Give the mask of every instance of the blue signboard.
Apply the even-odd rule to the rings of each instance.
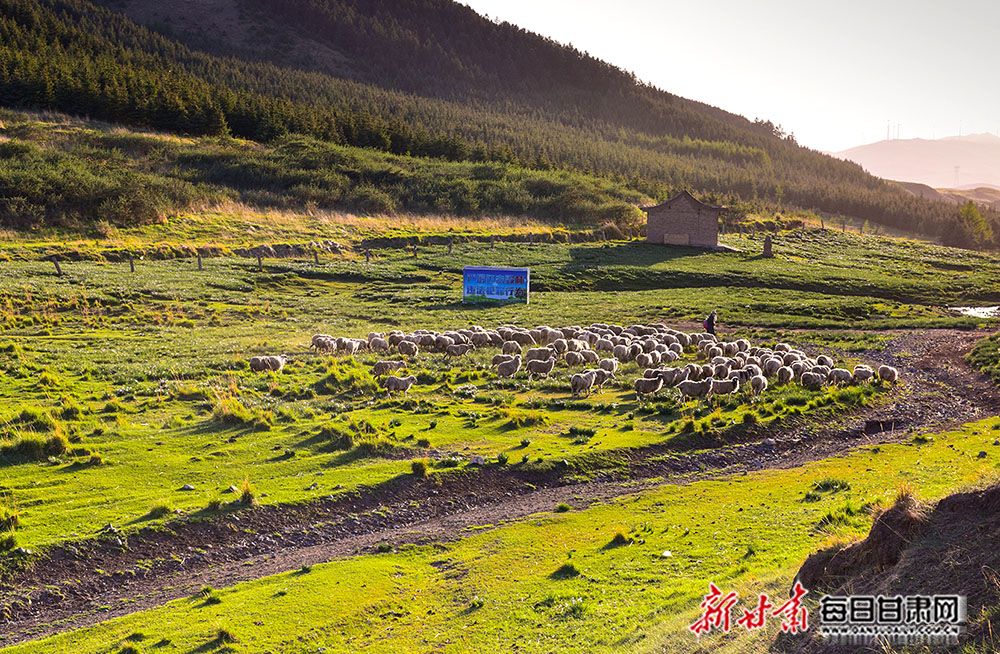
[[[529,284],[529,268],[477,267],[467,266],[463,268],[463,299],[467,300],[486,299],[509,301],[529,302]]]

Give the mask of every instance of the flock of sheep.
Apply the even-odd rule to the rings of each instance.
[[[773,348],[753,346],[746,338],[725,342],[708,333],[685,333],[660,324],[623,326],[595,323],[587,327],[576,326],[559,328],[541,326],[531,330],[507,324],[491,331],[478,326],[441,332],[431,330],[373,332],[365,339],[316,334],[309,345],[317,351],[353,355],[362,350],[378,353],[396,353],[413,359],[420,351],[436,352],[456,359],[475,349],[499,348],[491,363],[500,378],[511,378],[523,370],[529,379],[549,376],[560,359],[569,369],[591,365],[569,378],[572,396],[583,396],[613,379],[621,364],[634,361],[644,374],[632,385],[639,401],[668,389],[675,389],[681,399],[706,400],[714,395],[729,395],[745,390],[757,396],[768,388],[769,380],[781,385],[796,381],[808,389],[867,382],[895,383],[899,376],[897,369],[886,365],[874,369],[865,365],[854,366],[853,370],[837,367],[829,356],[812,357],[786,343],[777,343]],[[417,379],[413,376],[401,377],[389,374],[407,367],[407,361],[386,359],[375,362],[371,374],[384,378],[382,384],[388,394],[407,392]],[[255,357],[251,361],[252,370],[280,370],[284,357]],[[702,361],[681,366],[668,366],[680,359],[686,350],[698,352]]]

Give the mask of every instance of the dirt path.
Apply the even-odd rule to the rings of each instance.
[[[189,596],[203,584],[222,587],[348,556],[371,552],[381,543],[445,542],[463,537],[468,527],[501,524],[553,509],[561,501],[578,508],[655,486],[763,468],[787,468],[842,453],[857,446],[904,439],[908,428],[941,428],[1000,414],[1000,394],[987,378],[969,369],[963,357],[985,333],[941,330],[896,333],[885,350],[862,354],[865,360],[899,366],[905,381],[886,404],[839,420],[820,429],[812,424],[774,432],[761,431],[733,448],[682,453],[667,444],[626,451],[624,464],[586,483],[572,483],[559,472],[528,472],[513,467],[451,472],[432,482],[405,476],[361,493],[299,505],[256,507],[204,522],[179,522],[166,531],[145,529],[126,538],[110,530],[93,539],[52,550],[47,556],[0,587],[2,646],[86,626]]]

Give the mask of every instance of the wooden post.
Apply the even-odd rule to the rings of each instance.
[[[412,254],[414,258],[417,258],[418,257],[418,253],[417,246],[415,243],[413,246]]]
[[[202,257],[200,251],[196,251],[197,259],[198,270],[202,272],[203,268]]]
[[[256,254],[257,254],[258,266],[258,271],[261,272],[263,271],[262,262],[262,257],[260,249],[258,247]]]
[[[448,255],[452,254],[453,250],[454,240],[453,238],[449,241],[448,250]]]
[[[130,252],[128,255],[130,267],[130,272],[133,273],[135,272],[135,268],[133,256],[132,256]]]
[[[366,247],[365,252],[366,263],[370,263],[371,255],[370,250]]]
[[[531,233],[529,233],[529,245],[533,245],[534,243],[533,234]]]
[[[62,272],[57,255],[52,255],[50,258],[53,263],[55,267],[57,276],[62,276]]]
[[[490,247],[491,249],[495,248],[495,235],[491,235],[490,238]]]
[[[772,245],[772,239],[769,233],[765,238],[763,246],[763,258],[773,258]]]

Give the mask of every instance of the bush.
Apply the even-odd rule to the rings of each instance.
[[[428,470],[427,460],[418,459],[411,462],[411,470],[414,475],[418,477],[426,477]]]
[[[240,487],[240,503],[246,506],[256,505],[257,503],[254,489],[249,480],[248,475],[243,481]]]
[[[64,435],[57,433],[47,438],[34,434],[24,435],[14,442],[0,447],[0,458],[22,461],[44,461],[51,457],[57,457],[63,455],[69,450],[70,444]]]
[[[9,507],[0,505],[0,532],[12,531],[20,525],[20,516],[18,511]]]
[[[573,508],[569,505],[565,503],[559,503],[556,508],[555,511],[560,513],[563,512],[568,512]]]

